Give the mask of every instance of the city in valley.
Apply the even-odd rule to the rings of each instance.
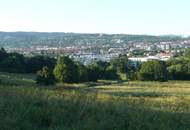
[[[57,57],[61,55],[67,55],[75,60],[80,62],[86,65],[91,63],[91,62],[96,60],[107,61],[109,62],[112,59],[116,58],[120,55],[127,55],[130,60],[136,62],[136,61],[143,62],[150,60],[157,60],[166,61],[174,57],[183,53],[186,48],[190,48],[190,38],[188,37],[185,38],[180,36],[157,36],[135,35],[113,34],[114,35],[102,34],[84,34],[62,33],[44,33],[26,32],[22,32],[8,33],[0,32],[0,45],[5,48],[9,52],[17,52],[23,54],[27,56],[42,55],[46,55],[52,57]],[[14,41],[14,43],[11,42]]]
[[[190,130],[190,15],[190,0],[0,0],[0,130]]]

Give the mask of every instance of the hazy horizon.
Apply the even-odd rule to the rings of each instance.
[[[190,6],[190,1],[186,0],[176,1],[178,0],[158,0],[160,1],[146,0],[141,1],[135,0],[131,1],[131,0],[77,0],[34,0],[13,0],[15,1],[8,0],[4,1],[0,0],[0,14],[1,18],[0,25],[0,31],[9,32],[54,32],[77,33],[92,33],[115,34],[121,34],[144,35],[152,35],[156,36],[165,35],[169,35],[190,36],[190,18],[187,17],[190,11],[189,4]]]
[[[99,32],[95,33],[81,32],[60,32],[62,31],[58,32],[51,32],[45,31],[47,32],[39,31],[0,31],[0,32],[7,33],[66,33],[81,34],[98,34],[113,35],[137,35],[152,36],[178,36],[185,37],[189,37],[190,35],[186,35],[174,34],[164,34],[162,35],[163,34],[159,35],[147,34],[132,34],[128,33],[130,34],[122,33],[97,33]]]

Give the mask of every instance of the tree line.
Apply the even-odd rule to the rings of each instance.
[[[25,57],[24,55],[16,53],[8,53],[2,48],[0,51],[0,72],[21,73],[37,73],[37,78],[36,80],[38,84],[42,84],[46,85],[53,84],[57,82],[71,83],[84,82],[95,82],[100,79],[111,80],[121,80],[121,75],[125,75],[125,79],[130,80],[154,81],[158,81],[179,80],[190,80],[190,50],[188,49],[184,52],[183,56],[178,57],[165,62],[163,61],[153,60],[141,63],[139,62],[134,62],[130,61],[126,55],[121,55],[117,58],[113,59],[109,62],[100,61],[96,61],[86,66],[80,63],[75,61],[67,56],[59,57],[58,59],[52,58],[45,56],[41,56]]]
[[[37,73],[35,72],[39,70],[43,67],[46,66],[51,69],[53,69],[56,62],[56,59],[45,56],[39,56],[29,57],[25,57],[24,55],[17,53],[8,53],[4,50],[6,49],[1,48],[0,51],[0,71],[2,72],[19,73]]]

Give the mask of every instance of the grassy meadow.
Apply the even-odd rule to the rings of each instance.
[[[54,86],[39,86],[34,83],[35,75],[26,75],[18,74],[0,73],[0,78],[2,82],[0,85],[0,129],[5,130],[128,130],[190,130],[190,81],[172,81],[160,83],[161,82],[136,82],[100,81],[96,83],[66,84],[58,84]]]

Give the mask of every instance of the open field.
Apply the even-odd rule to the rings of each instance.
[[[128,129],[133,130],[177,130],[190,130],[190,81],[171,81],[163,83],[155,82],[130,82],[104,81],[100,81],[96,83],[66,84],[58,84],[54,86],[42,87],[44,86],[37,86],[34,81],[35,77],[34,75],[20,75],[16,74],[0,73],[0,79],[2,79],[2,83],[0,86],[0,129],[5,130],[35,130],[93,130],[124,130]]]

